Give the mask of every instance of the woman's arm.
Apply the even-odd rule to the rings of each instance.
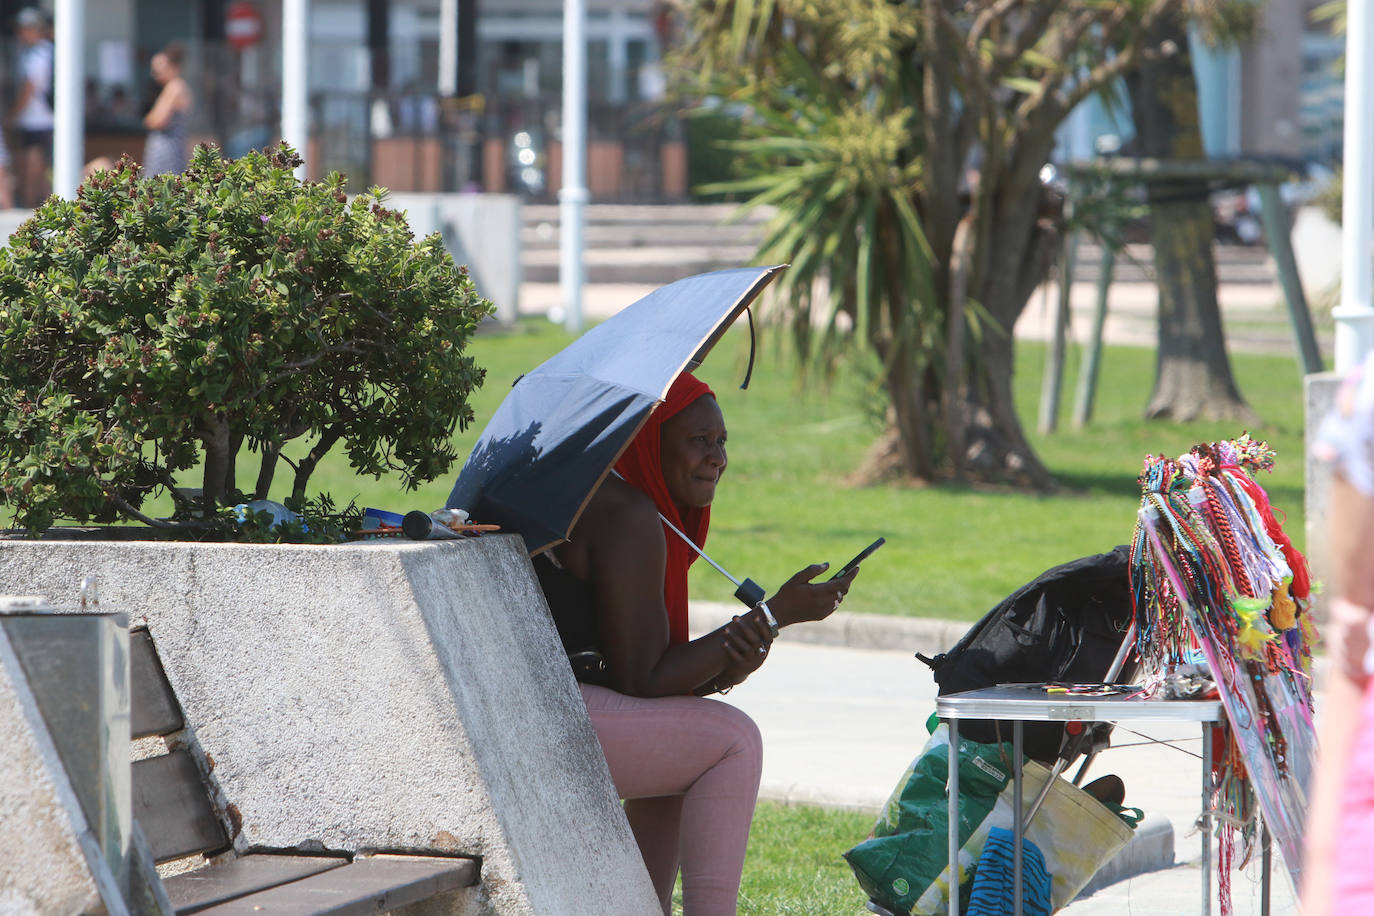
[[[160,130],[167,126],[174,114],[188,107],[188,98],[189,88],[183,79],[179,77],[168,82],[161,90],[153,106],[144,117],[144,126],[151,130]]]
[[[1305,916],[1330,916],[1335,875],[1332,868],[1340,838],[1340,817],[1347,804],[1344,795],[1351,754],[1361,721],[1362,698],[1368,677],[1363,664],[1369,645],[1369,620],[1374,601],[1374,566],[1367,557],[1374,531],[1374,499],[1361,492],[1338,473],[1333,476],[1328,498],[1328,558],[1337,597],[1328,604],[1327,616],[1322,631],[1330,664],[1325,680],[1318,736],[1318,763],[1309,790],[1301,908]]]
[[[571,547],[565,554],[571,571],[594,584],[601,638],[613,689],[631,696],[682,695],[728,688],[761,663],[771,641],[767,626],[744,617],[688,643],[670,646],[668,622],[663,595],[666,544],[663,529],[651,500],[614,480],[607,480],[578,524]],[[720,683],[715,683],[729,668],[732,673]]]

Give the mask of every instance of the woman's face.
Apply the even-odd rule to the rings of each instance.
[[[172,77],[172,65],[166,55],[162,53],[153,54],[150,64],[150,68],[151,74],[157,82],[165,84]]]
[[[717,483],[727,464],[726,445],[727,434],[722,413],[714,397],[704,395],[662,424],[661,431],[661,463],[666,486],[675,504],[683,508],[703,508],[709,506],[714,498]]]

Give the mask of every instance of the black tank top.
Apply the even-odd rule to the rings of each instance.
[[[574,674],[579,681],[605,686],[609,679],[601,646],[594,590],[592,586],[560,566],[547,554],[539,554],[531,559],[565,651],[569,658]]]

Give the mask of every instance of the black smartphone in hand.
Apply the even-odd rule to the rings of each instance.
[[[852,569],[857,566],[865,559],[885,543],[885,537],[880,537],[864,549],[846,564],[835,575],[831,577],[831,581],[841,578],[849,574]]]

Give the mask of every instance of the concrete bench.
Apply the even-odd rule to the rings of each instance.
[[[659,907],[520,537],[497,535],[446,542],[378,542],[328,546],[0,540],[0,592],[47,595],[54,608],[75,608],[82,576],[98,580],[102,605],[147,628],[185,724],[181,731],[136,742],[134,758],[185,750],[232,849],[212,856],[236,862],[267,854],[341,858],[348,863],[320,874],[353,873],[362,859],[378,865],[376,853],[479,859],[481,881],[402,908],[407,916],[641,916]],[[161,834],[145,809],[138,835]]]
[[[299,855],[268,853],[237,855],[168,877],[162,883],[177,914],[242,912],[359,914],[384,912],[479,883],[480,863],[468,857],[403,855]],[[191,751],[182,747],[135,761],[132,766],[132,809],[158,864],[228,851],[232,844]],[[130,632],[131,739],[175,737],[185,726],[182,712],[157,656],[149,630],[140,627]]]

